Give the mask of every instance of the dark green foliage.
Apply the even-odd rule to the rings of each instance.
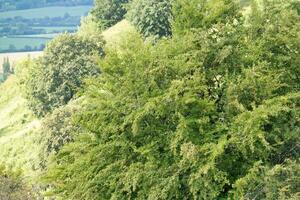
[[[84,89],[81,110],[73,116],[82,131],[79,137],[69,144],[63,147],[56,156],[45,180],[53,186],[52,195],[65,199],[237,199],[298,199],[299,195],[300,111],[299,71],[296,66],[300,43],[295,39],[299,25],[298,15],[294,0],[282,1],[266,1],[259,14],[254,8],[249,21],[241,16],[239,6],[230,0],[200,1],[177,0],[174,9],[174,33],[172,38],[159,40],[154,47],[144,42],[138,35],[132,34],[125,39],[118,50],[109,52],[100,62],[102,72],[100,76],[88,80]],[[266,26],[259,25],[263,15],[269,20]]]
[[[5,57],[2,65],[2,70],[0,74],[0,83],[5,81],[8,77],[9,75],[14,73],[14,70],[12,66],[10,64],[8,56],[6,59]]]
[[[50,156],[57,154],[62,147],[66,144],[71,142],[78,133],[80,129],[80,127],[73,123],[72,117],[73,113],[78,112],[78,107],[74,105],[74,101],[73,104],[57,109],[50,115],[46,118],[44,120],[42,124],[43,130],[43,135],[41,143],[44,143],[44,150],[41,155],[41,162],[40,164],[42,168],[46,167]]]
[[[127,4],[129,0],[95,0],[95,6],[92,11],[92,14],[96,20],[102,28],[107,28],[112,26],[123,19],[126,12],[125,4]]]
[[[172,31],[171,30],[172,11],[171,0],[134,0],[130,5],[128,17],[132,24],[136,27],[138,31],[146,37],[152,36],[157,37],[170,36]]]
[[[30,200],[34,199],[30,190],[23,182],[21,178],[21,174],[19,172],[17,173],[9,172],[7,168],[2,165],[0,165],[0,199],[3,200]]]
[[[11,68],[8,56],[6,59],[5,57],[3,63],[2,68],[2,72],[3,74],[7,74],[11,73]]]
[[[102,56],[103,52],[102,48],[103,42],[101,38],[94,38],[86,39],[76,35],[67,34],[63,34],[53,40],[48,44],[43,56],[38,62],[29,64],[28,71],[23,73],[24,78],[23,80],[24,90],[29,101],[29,105],[38,116],[42,116],[60,106],[67,104],[68,102],[75,94],[81,86],[84,78],[96,75],[99,73],[99,69],[97,65],[97,56]]]

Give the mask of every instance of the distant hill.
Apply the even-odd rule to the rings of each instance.
[[[69,1],[63,0],[0,0],[0,12],[14,10],[22,10],[26,9],[43,7],[54,6],[70,6],[87,5],[91,5],[93,4],[93,0],[67,0]]]

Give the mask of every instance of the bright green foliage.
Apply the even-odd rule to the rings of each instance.
[[[280,165],[275,165],[274,167],[270,168],[266,166],[263,166],[261,162],[256,163],[254,166],[244,178],[238,180],[235,186],[237,190],[235,197],[239,199],[243,194],[245,199],[273,199],[284,200],[288,199],[293,200],[299,199],[300,195],[299,190],[300,185],[299,176],[300,165],[296,162],[288,160],[284,164]]]
[[[84,17],[81,19],[81,23],[79,28],[77,32],[78,35],[84,38],[89,38],[98,37],[99,34],[101,34],[101,28],[99,28],[98,24],[94,20],[92,15],[87,15],[89,16]]]
[[[247,110],[252,110],[263,103],[264,100],[274,97],[278,91],[286,85],[280,83],[280,74],[271,71],[269,66],[262,62],[259,66],[255,66],[251,68],[245,69],[242,72],[233,82],[229,82],[226,95],[229,100],[228,108],[228,112],[237,114],[243,112]]]
[[[99,74],[99,69],[97,65],[97,56],[102,56],[103,52],[102,48],[103,42],[101,38],[95,38],[87,39],[76,35],[64,34],[51,41],[47,46],[43,56],[39,61],[28,65],[27,67],[23,66],[29,71],[22,76],[26,76],[23,81],[26,96],[29,101],[29,105],[36,114],[40,116],[52,111],[53,109],[66,104],[75,94],[81,86],[83,78]]]
[[[83,93],[83,101],[80,112],[74,115],[75,123],[81,127],[81,134],[72,142],[61,149],[54,159],[45,180],[53,185],[52,195],[64,199],[230,199],[299,199],[299,184],[300,128],[300,94],[298,78],[300,74],[296,64],[299,57],[300,40],[296,40],[299,26],[299,15],[294,0],[282,1],[266,1],[260,12],[252,13],[252,20],[247,21],[241,16],[238,5],[231,0],[199,1],[177,0],[174,9],[174,33],[172,38],[160,40],[153,46],[144,43],[142,38],[133,33],[119,45],[118,51],[110,51],[100,62],[102,72],[100,76],[87,80]],[[266,16],[265,27],[259,24],[260,16]]]
[[[92,11],[92,16],[93,14],[94,18],[101,28],[108,28],[114,25],[123,19],[127,11],[126,10],[125,6],[128,2],[128,0],[95,0],[95,6]]]
[[[142,34],[146,37],[152,36],[156,37],[171,36],[171,27],[172,13],[171,0],[134,0],[130,5],[130,7],[128,15],[129,19],[136,28]]]
[[[264,58],[265,62],[272,63],[273,68],[284,71],[282,78],[288,85],[289,90],[299,91],[299,86],[300,78],[299,76],[300,70],[299,66],[300,60],[299,54],[300,50],[299,39],[300,41],[300,26],[299,5],[299,0],[293,0],[286,1],[282,0],[276,0],[272,1],[268,0],[269,1],[263,1],[263,10],[255,9],[258,12],[252,13],[252,19],[249,28],[250,30],[249,39],[256,41],[251,45],[255,46],[255,53],[259,54],[260,58]]]
[[[181,33],[194,28],[209,27],[213,24],[225,22],[229,20],[237,15],[239,11],[239,7],[236,0],[209,0],[211,1],[203,0],[175,0],[173,9],[174,11],[174,19],[173,28],[176,33]]]

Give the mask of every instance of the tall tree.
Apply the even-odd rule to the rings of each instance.
[[[129,19],[132,23],[136,27],[138,31],[146,37],[152,36],[157,37],[170,36],[172,31],[171,32],[172,11],[171,0],[135,0],[130,3],[128,17],[129,15]]]
[[[8,76],[12,73],[11,68],[10,62],[8,57],[7,57],[5,58],[4,58],[2,66],[2,71],[4,80],[7,79]]]
[[[125,38],[118,51],[109,52],[101,62],[102,75],[88,80],[84,90],[82,110],[74,116],[75,123],[83,129],[81,137],[63,148],[56,157],[55,163],[50,169],[46,178],[52,184],[54,194],[64,199],[278,199],[297,199],[299,195],[300,109],[299,72],[297,68],[299,48],[298,32],[299,26],[299,14],[293,0],[266,0],[261,14],[266,18],[265,24],[256,24],[261,20],[259,16],[247,24],[238,5],[232,0],[192,1],[178,0],[174,15],[174,30],[172,38],[160,40],[154,45],[144,42],[143,38],[133,34]]]
[[[24,78],[24,88],[26,95],[29,100],[29,105],[38,116],[44,115],[63,105],[67,104],[73,97],[82,85],[83,79],[92,76],[96,75],[101,71],[97,65],[97,58],[103,56],[103,41],[101,37],[85,38],[81,36],[69,34],[62,34],[50,42],[45,49],[43,57],[38,61],[30,65],[26,78]]]
[[[94,20],[98,21],[99,26],[103,28],[107,28],[112,26],[123,19],[127,11],[126,10],[125,6],[128,2],[128,0],[95,0],[95,6],[92,11],[92,15],[94,16]]]

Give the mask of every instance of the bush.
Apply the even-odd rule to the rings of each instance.
[[[173,26],[173,31],[177,33],[183,33],[189,30],[199,28],[207,28],[214,24],[218,23],[222,23],[227,21],[231,18],[236,17],[236,15],[239,11],[239,7],[235,0],[213,0],[209,1],[203,0],[175,0],[173,6],[174,19]]]
[[[7,168],[2,165],[0,165],[0,199],[3,200],[30,200],[34,199],[30,190],[22,181],[20,174],[21,173],[15,173],[7,171]]]
[[[299,49],[299,41],[292,37],[286,38],[284,34],[291,30],[295,35],[298,13],[290,6],[292,1],[277,0],[266,6],[265,15],[276,16],[276,20],[271,18],[266,30],[259,26],[257,31],[253,25],[258,22],[251,20],[247,27],[244,20],[237,11],[233,0],[193,1],[203,3],[203,20],[196,21],[197,9],[192,13],[184,9],[179,12],[180,19],[187,20],[188,26],[184,26],[169,39],[159,40],[155,46],[151,46],[136,35],[127,38],[117,51],[109,52],[101,62],[102,72],[101,76],[89,80],[84,91],[84,108],[77,116],[80,127],[84,130],[82,137],[67,145],[57,154],[55,162],[48,172],[48,181],[53,185],[53,193],[64,199],[291,199],[298,199],[299,181],[294,180],[299,176],[299,159],[300,153],[299,140],[300,92],[298,87],[288,90],[290,81],[296,87],[295,81],[299,76],[299,71],[294,71],[295,77],[290,77],[285,74],[296,67],[292,61]],[[290,23],[276,24],[290,18]],[[259,38],[254,32],[264,33]],[[283,51],[289,46],[289,51]]]
[[[171,30],[172,10],[171,1],[167,0],[134,0],[130,5],[130,7],[128,15],[129,19],[136,28],[142,34],[146,37],[153,36],[157,37],[170,36],[171,34]]]
[[[22,74],[25,93],[29,103],[30,108],[34,111],[37,116],[42,116],[60,106],[67,104],[69,100],[73,98],[73,97],[82,85],[84,78],[96,75],[100,72],[97,62],[97,56],[103,56],[103,48],[102,50],[103,43],[102,39],[97,38],[87,39],[76,35],[66,34],[62,34],[50,42],[45,50],[42,58],[36,62],[27,63],[28,71],[24,74]]]
[[[80,127],[74,123],[72,118],[74,113],[78,112],[79,110],[78,106],[74,105],[76,102],[72,102],[67,105],[57,109],[43,120],[42,125],[43,128],[42,131],[43,136],[42,139],[43,146],[44,148],[40,155],[41,157],[41,162],[40,164],[43,169],[47,166],[50,156],[58,153],[63,146],[73,141],[75,136],[79,133]]]
[[[124,5],[128,3],[128,0],[95,0],[95,6],[92,11],[92,14],[100,26],[105,29],[114,25],[118,22],[121,21],[126,13],[126,9]]]

